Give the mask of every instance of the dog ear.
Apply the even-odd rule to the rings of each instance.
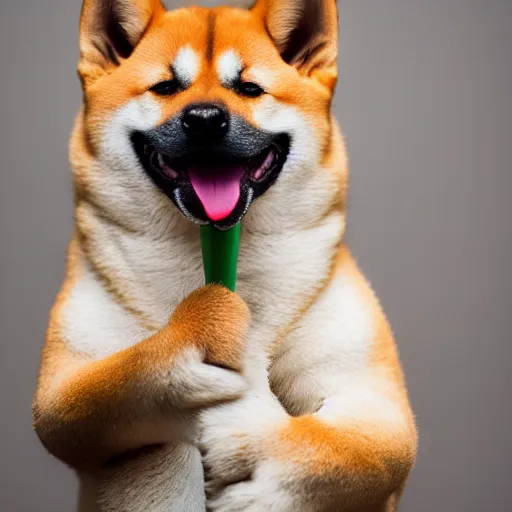
[[[337,59],[338,31],[338,20],[336,0],[258,0],[253,10],[262,16],[267,30],[281,54],[282,58],[288,63],[307,72],[323,66],[330,66]]]
[[[150,23],[155,17],[164,13],[165,9],[160,0],[84,0],[80,23],[80,51],[79,74],[83,82],[87,83],[93,80],[110,68],[119,65],[122,60],[128,58],[139,41]]]

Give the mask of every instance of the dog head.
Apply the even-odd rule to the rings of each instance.
[[[323,209],[326,197],[319,197],[318,190],[331,189],[340,179],[325,171],[326,161],[332,158],[333,125],[330,107],[337,76],[337,16],[335,0],[258,0],[251,9],[224,7],[209,9],[193,7],[167,11],[159,0],[85,0],[81,19],[79,72],[84,92],[84,107],[78,124],[83,147],[95,164],[94,183],[87,186],[101,194],[147,205],[156,199],[155,192],[196,224],[212,223],[222,229],[233,227],[248,211],[254,201],[261,218],[280,217],[279,222],[306,209]]]

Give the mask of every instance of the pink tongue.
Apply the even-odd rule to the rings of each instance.
[[[207,169],[193,167],[188,170],[189,175],[192,186],[203,206],[208,217],[214,221],[219,221],[227,217],[233,212],[240,198],[240,193],[241,181],[245,173],[244,167],[233,165],[219,169],[213,168]]]

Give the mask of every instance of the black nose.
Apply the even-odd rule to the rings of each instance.
[[[217,106],[210,104],[203,104],[190,107],[184,112],[182,120],[182,126],[183,130],[188,137],[199,139],[204,139],[221,138],[227,133],[229,126],[229,120],[228,113],[223,109]]]

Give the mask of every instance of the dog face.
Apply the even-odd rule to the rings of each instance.
[[[166,11],[159,0],[84,0],[81,23],[79,72],[84,90],[83,122],[79,124],[90,155],[102,170],[98,187],[124,188],[144,194],[148,184],[162,191],[186,217],[198,224],[212,223],[223,230],[235,225],[248,210],[252,202],[274,187],[283,189],[274,199],[284,204],[295,191],[306,188],[331,152],[332,128],[330,105],[336,80],[337,20],[335,0],[259,0],[251,10],[222,7],[207,9],[195,7]]]

